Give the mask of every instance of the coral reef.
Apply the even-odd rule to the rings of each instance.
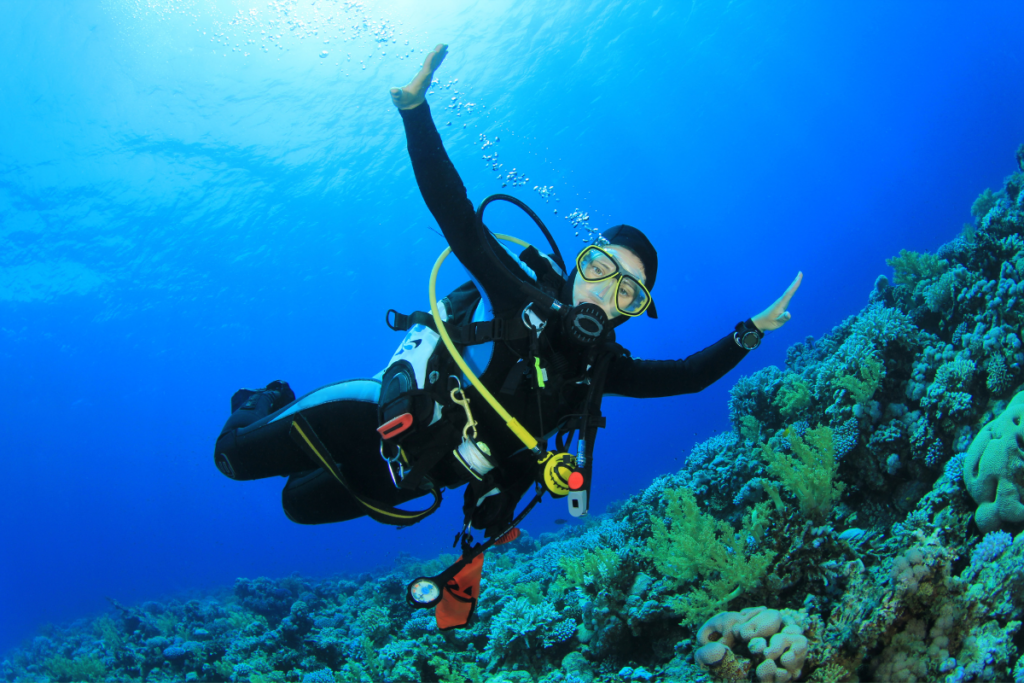
[[[1024,317],[1024,145],[1002,190],[984,192],[972,206],[975,221],[933,255],[903,251],[891,261],[893,278],[879,277],[864,308],[818,339],[809,338],[788,350],[785,368],[767,367],[736,381],[728,409],[735,428],[695,446],[681,471],[661,477],[611,512],[536,540],[526,535],[489,553],[476,615],[467,628],[439,633],[430,612],[414,612],[404,601],[405,584],[416,575],[434,575],[450,557],[423,563],[403,557],[388,571],[355,577],[240,579],[229,593],[113,609],[96,619],[50,627],[0,661],[0,681],[57,681],[443,682],[590,683],[620,681],[948,681],[1024,681],[1024,590],[1024,516],[1023,352],[1020,332]]]

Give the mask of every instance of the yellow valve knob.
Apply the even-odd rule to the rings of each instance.
[[[550,453],[544,462],[544,485],[553,496],[560,497],[566,496],[570,492],[569,483],[569,477],[574,471],[571,456],[567,453]]]

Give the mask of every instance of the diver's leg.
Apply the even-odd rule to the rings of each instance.
[[[367,380],[349,383],[344,387],[347,400],[323,404],[302,410],[302,414],[339,466],[347,482],[359,496],[393,507],[424,495],[425,491],[409,491],[397,488],[386,463],[381,456],[376,396]],[[366,510],[343,485],[324,469],[315,469],[292,475],[282,493],[282,503],[288,519],[303,524],[317,524],[344,521],[366,515]],[[375,388],[379,394],[379,382]]]
[[[282,504],[286,515],[291,521],[301,524],[317,524],[341,522],[367,515],[366,508],[356,500],[354,496],[329,473],[322,469],[318,469],[291,476],[282,493]],[[369,487],[360,486],[358,494],[393,507],[427,494],[422,491],[408,491],[396,488],[390,479],[390,475],[384,469]],[[373,462],[374,455],[383,468],[385,464],[378,454],[347,452],[349,456],[364,458],[369,462]]]
[[[221,472],[235,480],[248,480],[299,473],[310,469],[312,464],[308,456],[290,437],[291,420],[285,419],[299,409],[305,411],[316,407],[325,408],[330,412],[330,406],[341,405],[347,400],[362,398],[375,404],[380,384],[372,380],[359,380],[354,382],[343,382],[321,388],[295,401],[285,402],[294,396],[289,389],[279,391],[283,396],[274,396],[271,389],[256,391],[245,400],[229,419],[217,441],[215,449],[215,463]]]
[[[230,429],[237,429],[246,427],[268,415],[284,407],[295,400],[295,395],[288,383],[280,380],[275,380],[262,389],[253,390],[247,389],[240,389],[231,397],[231,407],[232,413],[223,429],[222,434]]]

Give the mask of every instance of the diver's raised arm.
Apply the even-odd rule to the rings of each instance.
[[[495,254],[505,262],[509,271],[518,267],[490,234],[478,229],[475,210],[459,175],[447,154],[432,118],[425,96],[436,70],[447,55],[447,44],[438,44],[434,51],[428,54],[421,69],[407,86],[390,90],[392,100],[402,117],[406,133],[408,151],[419,188],[427,206],[459,261],[470,271],[489,299],[496,315],[523,306],[523,296],[516,288],[509,288],[507,278],[493,266]]]

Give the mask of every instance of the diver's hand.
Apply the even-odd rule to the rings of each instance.
[[[432,80],[434,73],[446,57],[448,45],[439,43],[432,52],[427,55],[421,69],[408,85],[401,88],[392,88],[390,91],[393,102],[398,109],[403,110],[413,109],[424,102],[426,92]]]
[[[765,310],[752,318],[752,322],[760,331],[765,332],[777,329],[790,320],[792,314],[787,310],[790,300],[800,286],[802,279],[802,272],[798,272],[797,276],[781,297]]]

